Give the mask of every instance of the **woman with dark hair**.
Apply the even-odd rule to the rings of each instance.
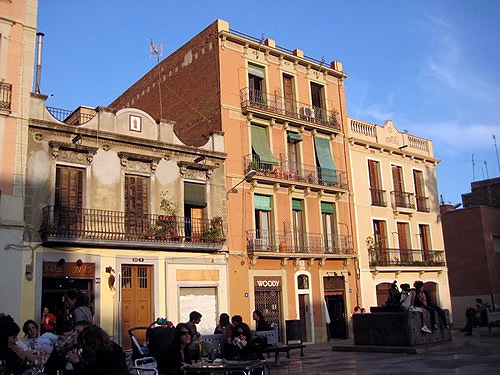
[[[252,342],[251,333],[250,329],[248,325],[244,323],[239,323],[234,327],[233,332],[231,345],[228,348],[227,354],[229,358],[227,359],[243,360],[247,360],[256,359],[257,355],[253,349]]]
[[[431,325],[433,330],[437,329],[438,327],[436,323],[436,314],[441,324],[441,328],[449,328],[446,320],[446,316],[443,310],[433,302],[431,296],[425,289],[423,281],[415,281],[414,286],[416,291],[414,303],[414,307],[421,307],[428,311],[430,315]]]
[[[18,344],[17,337],[20,331],[19,327],[10,316],[4,316],[6,315],[0,317],[0,359],[5,361],[6,371],[7,374],[20,375],[33,364],[37,363],[38,359],[35,355]]]
[[[81,290],[72,291],[68,292],[68,301],[71,306],[72,323],[74,327],[76,322],[83,321],[93,322],[93,314],[92,310],[88,306],[88,298]]]
[[[168,352],[165,356],[165,360],[158,362],[158,369],[159,373],[167,375],[179,375],[183,373],[182,368],[187,364],[191,364],[192,354],[190,346],[192,342],[192,335],[189,324],[184,323],[180,323],[176,326],[173,340]]]
[[[223,334],[225,338],[225,342],[228,344],[231,344],[233,326],[230,322],[230,318],[228,314],[226,313],[222,313],[219,318],[219,322],[214,331],[214,334]]]
[[[125,354],[119,345],[112,341],[108,334],[98,326],[94,325],[90,325],[77,336],[78,348],[82,351],[78,354],[79,350],[75,350],[68,353],[67,358],[73,365],[75,371],[74,373],[78,375],[94,375],[98,374],[117,375],[129,375],[128,367],[126,363]]]
[[[256,322],[256,331],[265,331],[270,330],[272,329],[270,325],[265,319],[263,313],[259,310],[255,310],[253,313],[253,318]]]

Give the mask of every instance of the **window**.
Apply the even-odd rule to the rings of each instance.
[[[288,172],[290,172],[296,176],[300,176],[300,147],[298,143],[302,141],[301,134],[294,132],[287,132],[287,152]]]
[[[263,104],[266,102],[266,98],[264,90],[264,68],[253,64],[248,64],[248,70],[249,92],[249,98],[251,103]]]
[[[298,289],[309,289],[309,278],[307,275],[301,274],[302,275],[298,275],[297,280]]]
[[[428,261],[431,260],[429,251],[431,250],[430,237],[430,229],[429,225],[423,224],[419,224],[420,247],[423,253],[422,255],[424,261]]]
[[[125,215],[126,229],[128,233],[141,233],[148,234],[150,225],[148,216],[149,196],[149,178],[144,176],[130,175],[125,175]]]
[[[427,200],[428,200],[425,196],[425,191],[423,177],[423,172],[418,170],[413,170],[414,188],[415,195],[416,199],[417,210],[424,212],[429,212],[429,209]]]
[[[194,239],[203,237],[205,220],[204,219],[204,209],[206,206],[205,184],[201,183],[188,182],[184,182],[184,213],[185,221],[184,226],[186,238]]]
[[[409,207],[408,195],[404,192],[404,188],[402,174],[402,167],[393,165],[391,167],[393,183],[393,193],[394,205],[397,207]]]
[[[388,247],[387,229],[386,222],[382,220],[373,220],[374,240],[376,248],[377,247],[385,251]]]
[[[371,204],[377,206],[381,206],[386,207],[385,194],[385,190],[382,190],[382,186],[380,168],[380,162],[373,160],[368,160],[368,167],[370,188],[371,200]]]
[[[410,237],[409,224],[407,223],[398,222],[397,227],[398,241],[400,253],[400,262],[408,262],[412,259],[411,254],[411,248]]]
[[[296,110],[295,108],[295,104],[293,92],[293,76],[287,75],[288,74],[283,74],[283,90],[284,102],[286,114],[290,116],[294,116]]]
[[[252,162],[251,169],[260,170],[272,170],[273,166],[278,164],[278,161],[271,151],[270,146],[269,140],[266,127],[259,126],[251,123],[252,149]]]
[[[314,136],[316,160],[316,164],[318,168],[318,179],[320,184],[330,185],[334,185],[338,183],[337,175],[335,167],[330,150],[330,142],[328,139]]]
[[[303,200],[297,199],[292,199],[292,210],[293,230],[293,234],[294,244],[296,249],[301,252],[305,251],[306,244],[305,241],[305,230],[304,219]]]
[[[323,230],[323,236],[325,247],[327,252],[333,252],[338,246],[336,235],[336,226],[335,207],[334,203],[325,202],[321,202],[321,210]]]
[[[255,230],[256,246],[266,248],[273,244],[272,231],[272,213],[271,196],[269,196],[254,194],[255,218]]]
[[[85,169],[57,165],[56,170],[55,197],[54,218],[54,222],[59,233],[71,236],[75,236],[79,230],[84,227],[83,202],[84,178]]]

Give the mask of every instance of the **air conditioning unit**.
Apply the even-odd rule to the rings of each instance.
[[[315,116],[314,111],[312,108],[308,107],[301,107],[300,110],[300,116],[306,119],[314,119]]]

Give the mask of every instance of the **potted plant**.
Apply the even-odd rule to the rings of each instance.
[[[223,224],[222,217],[219,216],[213,217],[210,222],[210,227],[206,229],[203,233],[203,237],[206,241],[213,242],[219,241],[223,239]]]
[[[376,239],[372,236],[368,236],[365,241],[370,257],[370,265],[375,266],[377,266],[381,261],[382,260],[381,247],[380,241],[374,240]]]
[[[155,231],[157,235],[164,237],[168,234],[170,238],[177,239],[177,214],[178,208],[177,204],[172,201],[168,196],[166,191],[161,193],[160,207],[160,211],[164,212],[164,215],[159,215],[157,219],[157,226]]]

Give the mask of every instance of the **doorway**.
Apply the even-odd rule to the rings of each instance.
[[[324,295],[326,308],[330,321],[327,325],[328,337],[331,339],[347,339],[347,333],[346,309],[345,296],[345,283],[344,276],[329,276],[323,278],[324,284]]]
[[[152,296],[153,290],[153,279],[152,281],[153,266],[148,266],[122,265],[121,290],[121,342],[124,349],[130,349],[130,342],[128,333],[128,329],[139,326],[149,326],[153,319],[153,300]],[[135,335],[140,342],[146,339],[138,333]]]
[[[311,342],[312,340],[310,332],[311,332],[311,310],[309,294],[299,294],[299,318],[301,322],[302,332],[302,337],[304,342]]]

